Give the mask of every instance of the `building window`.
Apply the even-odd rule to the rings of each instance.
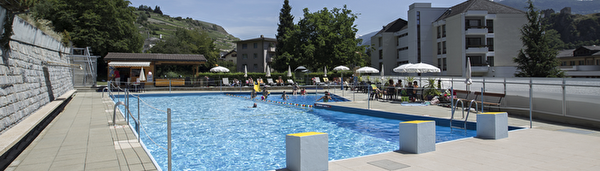
[[[253,67],[255,70],[258,69],[258,64],[254,64]]]
[[[416,22],[417,20],[416,24],[419,25],[420,25],[420,11],[417,11],[416,14]]]
[[[438,55],[441,54],[441,42],[438,42],[437,45],[437,53]]]
[[[379,64],[379,70],[381,71],[383,64],[381,61]],[[382,70],[382,72],[383,72],[383,71]]]
[[[466,25],[466,29],[475,28],[480,28],[481,26],[481,20],[477,19],[467,19],[465,23]]]
[[[443,59],[439,58],[437,60],[438,64],[437,65],[438,68],[442,68],[442,60]]]
[[[443,66],[442,71],[446,71],[447,69],[447,58],[443,58],[442,60],[443,62]]]
[[[579,63],[577,64],[581,65],[585,65],[584,60],[581,60],[577,62]]]
[[[257,59],[258,57],[256,53],[253,54],[253,59]]]
[[[383,59],[383,55],[382,50],[379,50],[379,59]]]
[[[494,38],[487,38],[487,46],[489,51],[494,51]]]
[[[560,66],[567,66],[567,62],[566,61],[562,61]]]
[[[570,66],[575,66],[575,61],[569,61]]]
[[[446,42],[445,40],[443,43],[442,41],[442,53],[445,54],[447,53]]]
[[[242,59],[248,59],[248,55],[246,54],[242,54]]]
[[[481,47],[482,44],[481,39],[482,38],[468,38],[470,37],[466,38],[466,48],[468,49],[469,47],[473,47],[477,48]]]
[[[234,57],[237,57],[237,54],[233,54],[230,56]]]
[[[257,43],[253,43],[254,49],[258,48],[257,44],[258,45]]]
[[[486,65],[483,60],[482,57],[483,56],[467,56],[467,58],[470,58],[471,64],[471,66],[482,66]]]
[[[379,37],[378,40],[378,47],[382,47],[382,37]]]
[[[437,28],[437,38],[441,38],[441,28],[439,25]]]
[[[487,56],[487,60],[486,63],[490,66],[494,66],[494,56]]]
[[[442,25],[442,37],[446,37],[446,26],[444,25]]]
[[[488,33],[494,33],[493,28],[493,20],[486,20],[486,26],[488,29]]]
[[[248,44],[247,46],[247,44],[242,44],[242,49],[247,49]]]
[[[597,59],[596,61],[596,65],[600,65],[600,59]]]

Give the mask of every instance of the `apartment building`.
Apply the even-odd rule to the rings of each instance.
[[[469,0],[449,8],[431,7],[431,3],[415,3],[409,6],[407,26],[390,34],[384,29],[370,39],[377,51],[373,53],[372,58],[373,67],[382,67],[375,64],[385,64],[386,72],[404,63],[416,63],[421,62],[438,66],[442,71],[441,75],[454,76],[465,76],[467,58],[471,58],[472,76],[505,77],[514,77],[517,64],[513,62],[512,58],[517,56],[518,52],[522,47],[522,43],[520,39],[520,28],[527,23],[525,12],[497,3],[487,0]],[[395,44],[400,45],[393,47],[385,44]],[[388,61],[397,60],[393,64]]]
[[[600,78],[600,46],[593,45],[595,46],[582,46],[578,48],[560,51],[557,56],[560,62],[560,68],[564,71],[566,76],[576,78]]]
[[[275,56],[275,51],[276,39],[272,38],[267,38],[262,35],[259,38],[237,41],[237,61],[236,65],[237,71],[242,72],[244,71],[244,67],[246,66],[248,72],[266,72],[267,67],[272,61]]]

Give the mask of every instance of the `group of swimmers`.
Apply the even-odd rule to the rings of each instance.
[[[332,100],[331,94],[327,91],[325,91],[325,95],[315,101],[318,101],[323,100],[323,102],[327,102],[330,100]],[[261,100],[266,100],[268,97],[270,93],[266,88],[264,86],[261,98]],[[286,93],[284,90],[281,96],[282,99],[285,100],[289,99],[289,97]],[[293,90],[293,95],[297,95],[297,90],[299,87],[295,84],[294,83]],[[253,98],[254,99],[257,95],[256,91],[253,89],[252,88],[251,94],[251,98]],[[305,88],[302,88],[300,92],[301,95],[306,95],[306,91]],[[251,107],[256,109],[257,105],[255,102],[254,105]]]

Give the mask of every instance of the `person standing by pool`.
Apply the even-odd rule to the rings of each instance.
[[[307,95],[306,94],[305,88],[302,88],[300,92],[302,96],[303,95]]]
[[[283,100],[287,100],[288,98],[288,96],[287,96],[285,91],[283,91],[283,93],[281,97]]]
[[[323,100],[323,102],[328,102],[329,100],[333,100],[332,99],[329,92],[327,91],[325,91],[325,95],[315,101],[318,101]]]
[[[294,82],[293,89],[293,95],[297,95],[297,90],[299,87],[296,82],[295,84]]]

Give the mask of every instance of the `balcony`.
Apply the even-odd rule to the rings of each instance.
[[[577,65],[573,66],[560,66],[560,69],[564,71],[600,71],[600,65]]]
[[[275,52],[276,51],[276,47],[268,47],[267,50],[269,52]]]
[[[488,46],[484,45],[467,45],[466,48],[466,53],[469,54],[486,54],[489,50]]]
[[[489,32],[488,28],[485,26],[467,26],[466,29],[466,35],[487,35]]]

